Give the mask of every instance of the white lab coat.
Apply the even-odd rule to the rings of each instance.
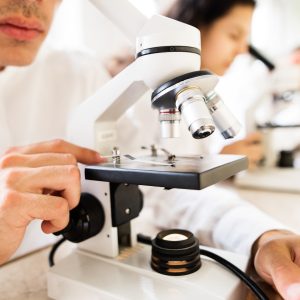
[[[27,67],[8,67],[2,72],[0,72],[0,136],[0,152],[12,145],[21,145],[49,139],[65,137],[66,124],[72,109],[89,96],[99,87],[110,78],[104,70],[100,62],[88,55],[78,52],[62,52],[43,49],[33,64]]]
[[[96,89],[109,79],[109,75],[105,71],[97,59],[83,53],[71,52],[50,51],[43,49],[33,64],[27,67],[7,67],[0,75],[0,153],[10,146],[22,145],[47,140],[58,138],[65,138],[65,131],[68,118],[71,112],[77,105],[95,92]],[[40,222],[34,221],[28,228],[24,241],[15,256],[21,255],[41,247],[54,240],[54,235],[44,235],[40,229]]]

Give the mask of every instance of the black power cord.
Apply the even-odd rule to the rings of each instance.
[[[223,265],[226,268],[236,275],[240,280],[244,282],[257,297],[258,299],[263,300],[268,300],[268,298],[259,286],[245,273],[237,267],[225,259],[218,255],[214,253],[207,250],[201,249],[200,250],[200,255],[203,255],[208,257]]]
[[[62,238],[55,243],[51,249],[51,250],[48,257],[48,262],[50,267],[54,266],[55,262],[54,264],[54,256],[57,250],[60,246],[60,245],[66,241],[66,238],[62,237],[64,238]]]
[[[262,300],[269,300],[268,298],[259,286],[247,275],[241,270],[237,267],[225,259],[218,255],[207,250],[201,249],[199,250],[200,254],[201,255],[206,256],[214,260],[222,265],[237,276],[240,280],[244,282],[252,292],[256,295],[257,299]],[[142,234],[138,234],[137,237],[138,242],[143,243],[149,245],[153,245],[153,241],[150,236],[146,236]],[[175,249],[171,249],[172,252]]]

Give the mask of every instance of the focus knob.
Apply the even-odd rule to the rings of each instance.
[[[94,236],[100,232],[104,226],[105,218],[104,210],[99,200],[94,196],[88,193],[81,193],[80,202],[75,208],[70,211],[70,219],[68,225],[62,230],[54,233],[56,236],[61,234],[68,240],[75,243],[78,243],[88,239]]]

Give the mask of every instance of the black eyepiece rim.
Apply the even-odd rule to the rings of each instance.
[[[165,46],[153,47],[144,49],[137,53],[136,58],[140,58],[140,57],[152,54],[164,53],[175,52],[184,52],[196,54],[201,55],[201,53],[200,49],[196,47],[184,46],[177,46],[173,45],[171,46]]]

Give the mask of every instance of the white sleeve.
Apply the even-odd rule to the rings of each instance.
[[[162,229],[171,228],[179,228],[188,230],[194,233],[203,245],[213,246],[236,252],[243,254],[249,255],[253,244],[258,237],[263,233],[269,230],[276,229],[288,229],[281,224],[256,208],[238,197],[235,193],[219,187],[213,186],[200,191],[182,190],[173,189],[169,190],[156,189],[154,188],[147,190],[145,200],[149,199],[152,204],[154,211],[154,222],[156,226]]]

